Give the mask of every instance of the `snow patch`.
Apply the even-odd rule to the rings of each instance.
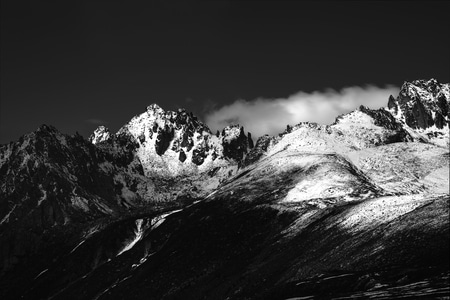
[[[143,236],[145,231],[145,227],[143,226],[144,220],[142,219],[137,219],[135,222],[136,228],[134,231],[135,236],[134,239],[129,242],[116,256],[118,256],[129,250],[133,248],[136,243],[141,240]]]
[[[44,270],[37,275],[34,279],[35,280],[41,276],[43,274],[48,271],[48,268]]]
[[[312,178],[309,180],[303,180],[290,190],[286,196],[281,202],[293,202],[304,201],[309,200],[313,198],[323,198],[338,197],[347,195],[353,192],[353,188],[347,185],[345,178],[341,177],[341,174],[332,174],[324,180],[316,180],[316,178]]]
[[[449,188],[449,166],[448,150],[431,144],[410,142],[406,143],[395,143],[357,151],[352,151],[347,154],[348,159],[376,184],[388,192],[398,194],[414,194],[426,192],[431,195],[437,195],[448,192]]]
[[[240,126],[228,126],[223,129],[223,141],[229,144],[232,141],[238,138],[240,134],[241,130],[240,131]]]
[[[167,213],[163,214],[151,219],[150,223],[152,231],[158,227],[165,221],[167,217],[178,212],[182,211],[182,209],[178,209],[178,210],[171,211]]]
[[[450,183],[449,166],[445,166],[431,172],[422,179],[421,182],[425,185],[426,185],[429,190],[434,192],[434,194],[449,194],[450,192]]]
[[[417,195],[389,196],[377,198],[359,203],[357,206],[350,208],[342,218],[340,225],[345,229],[353,231],[376,227],[383,223],[387,223],[429,202],[429,200],[424,198],[424,194],[419,194]]]
[[[14,204],[14,205],[10,211],[6,214],[0,222],[0,225],[4,223],[5,222],[9,222],[9,218],[12,212],[16,209],[17,205],[18,204]]]
[[[83,244],[86,240],[82,240],[79,244],[70,251],[70,253],[72,253]]]
[[[42,195],[38,201],[38,206],[40,206],[44,200],[45,201],[47,198],[47,193],[43,188],[41,184],[39,184],[39,187],[38,185],[40,192],[41,190]]]

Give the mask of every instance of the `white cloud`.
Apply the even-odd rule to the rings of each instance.
[[[275,135],[283,131],[287,125],[294,125],[300,122],[308,121],[323,124],[329,124],[333,122],[338,115],[352,111],[361,105],[376,109],[387,105],[389,95],[397,95],[399,91],[399,87],[389,86],[382,88],[370,85],[363,87],[347,87],[339,91],[330,90],[307,93],[301,91],[286,98],[270,99],[260,98],[250,101],[242,100],[238,100],[233,103],[211,111],[206,114],[205,121],[213,132],[231,124],[240,124],[255,137],[258,137],[265,134]]]

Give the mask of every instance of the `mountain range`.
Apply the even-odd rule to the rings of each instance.
[[[87,140],[78,134],[64,135],[54,127],[45,125],[13,142],[0,146],[0,299],[312,299],[316,298],[355,299],[430,298],[449,297],[449,126],[450,85],[431,79],[404,82],[398,96],[386,99],[387,106],[376,110],[363,106],[337,117],[334,123],[326,125],[308,122],[289,125],[277,136],[262,135],[255,142],[242,126],[232,125],[214,133],[194,115],[185,110],[166,111],[156,104],[149,105],[144,112],[135,116],[115,133],[100,125]]]

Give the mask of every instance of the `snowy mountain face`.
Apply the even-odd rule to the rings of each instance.
[[[277,137],[264,136],[257,140],[255,148],[249,152],[243,164],[254,162],[257,158],[275,153],[283,149],[293,149],[302,152],[336,153],[343,154],[353,151],[399,142],[419,141],[445,147],[449,147],[449,111],[450,103],[449,84],[440,84],[434,79],[429,80],[418,80],[404,83],[397,98],[390,96],[387,107],[375,110],[362,106],[352,112],[339,116],[333,124],[327,125],[305,122],[292,126],[288,125],[286,130]]]
[[[145,176],[148,180],[148,186],[142,186],[128,195],[154,201],[167,201],[176,198],[182,199],[187,198],[191,199],[203,197],[212,192],[226,178],[237,171],[239,165],[253,145],[251,134],[245,134],[244,128],[238,125],[227,126],[222,131],[212,134],[209,128],[190,113],[183,109],[176,111],[165,111],[156,104],[149,105],[145,112],[134,117],[115,134],[110,134],[108,129],[102,126],[96,129],[89,139],[94,144],[99,148],[110,153],[121,153],[125,151],[141,164]],[[123,186],[130,186],[125,182]]]
[[[286,130],[277,137],[264,136],[257,140],[255,147],[248,154],[244,160],[243,165],[253,163],[262,157],[270,156],[281,151],[294,151],[300,153],[320,153],[325,154],[336,153],[341,155],[345,155],[350,152],[392,143],[412,141],[413,137],[403,128],[402,124],[387,111],[383,109],[373,110],[362,106],[354,111],[338,117],[334,123],[330,125],[322,125],[314,123],[305,122],[292,126],[288,125]]]
[[[165,111],[156,104],[149,105],[145,112],[134,117],[115,134],[109,134],[109,130],[102,126],[96,129],[89,139],[94,144],[105,151],[112,153],[123,152],[125,148],[130,155],[140,162],[145,175],[154,186],[136,191],[140,198],[154,198],[165,201],[174,197],[188,198],[197,198],[207,195],[214,189],[227,177],[237,171],[239,165],[253,145],[250,133],[245,134],[244,129],[238,125],[227,126],[220,132],[212,134],[209,128],[192,114],[180,108],[177,112],[171,111]]]
[[[406,82],[397,98],[386,99],[389,107],[374,110],[362,106],[337,118],[333,124],[325,125],[305,122],[290,126],[278,136],[262,136],[254,143],[241,126],[230,126],[214,134],[194,116],[183,109],[173,113],[153,104],[112,135],[106,127],[99,127],[86,142],[82,137],[63,135],[52,127],[44,126],[13,143],[0,146],[0,262],[0,299],[280,299],[299,298],[382,299],[403,297],[428,299],[450,296],[449,281],[449,179],[448,119],[449,86],[433,80]]]
[[[135,155],[140,161],[147,176],[155,176],[176,177],[180,175],[189,176],[210,171],[216,168],[226,167],[234,165],[241,161],[252,145],[251,137],[245,134],[243,128],[235,125],[224,128],[221,133],[213,135],[207,126],[201,122],[196,117],[182,109],[176,112],[170,111],[164,111],[159,105],[154,104],[147,107],[146,112],[136,116],[115,134],[116,138],[122,135],[129,136],[136,145]],[[99,127],[89,139],[94,144],[109,142],[114,144],[115,140],[110,137],[108,131],[103,127]]]

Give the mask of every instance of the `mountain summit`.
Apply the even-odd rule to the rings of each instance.
[[[213,134],[207,126],[186,110],[166,111],[154,103],[133,118],[115,133],[100,125],[87,140],[79,135],[64,135],[54,127],[44,125],[14,142],[0,146],[0,299],[275,299],[306,298],[379,299],[405,297],[440,298],[449,296],[450,245],[449,218],[449,85],[432,80],[405,81],[398,96],[387,99],[387,108],[373,109],[362,106],[340,116],[331,124],[301,123],[289,126],[277,136],[261,136],[254,145],[250,135],[240,125],[231,125]]]
[[[95,130],[89,139],[94,144],[102,143],[102,146],[109,143],[111,147],[116,147],[118,137],[127,136],[135,145],[135,153],[142,165],[147,176],[160,175],[173,177],[180,175],[190,175],[207,172],[215,168],[238,164],[252,147],[251,134],[246,135],[243,128],[238,125],[230,126],[223,129],[221,133],[213,135],[208,127],[200,121],[197,117],[183,109],[176,111],[165,111],[156,104],[149,105],[145,112],[134,117],[114,135],[110,136],[108,130],[102,126]]]
[[[390,97],[388,103],[388,107],[391,113],[400,121],[404,124],[420,133],[426,135],[431,140],[442,145],[446,145],[444,140],[448,140],[448,128],[450,123],[449,112],[450,89],[449,84],[442,84],[433,78],[429,80],[417,80],[410,82],[406,82],[402,85],[398,98]]]

